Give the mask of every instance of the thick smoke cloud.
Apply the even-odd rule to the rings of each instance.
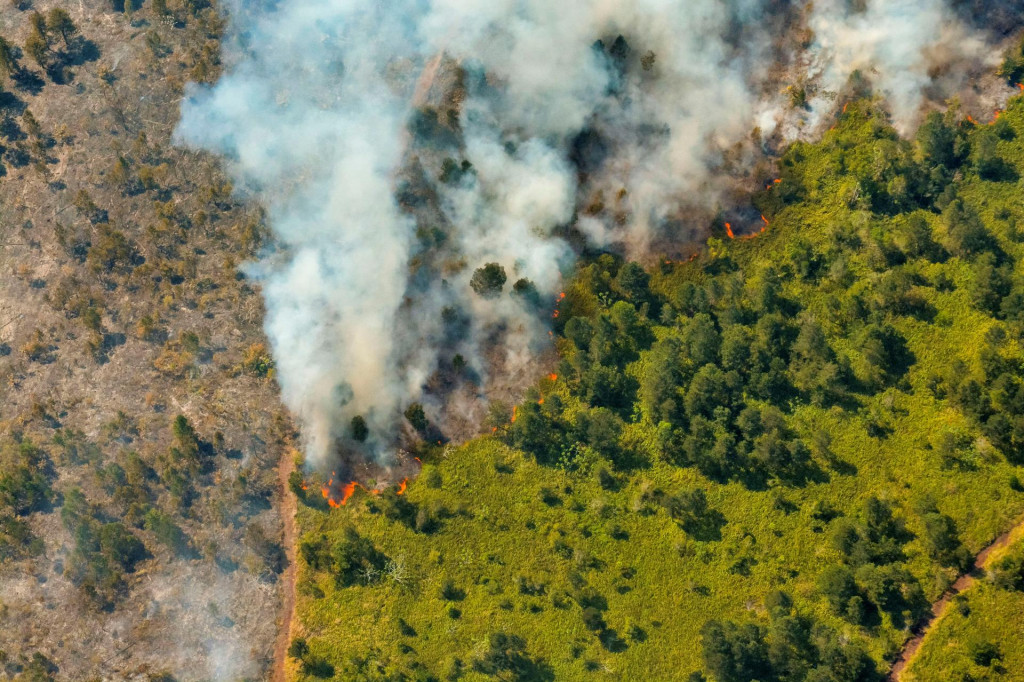
[[[267,207],[276,247],[249,271],[261,281],[267,305],[266,330],[274,349],[284,400],[301,421],[310,461],[326,465],[339,448],[385,457],[393,446],[405,405],[420,400],[435,420],[443,413],[445,383],[436,377],[460,355],[472,384],[486,386],[497,367],[521,364],[549,338],[536,302],[552,301],[582,234],[592,246],[641,253],[662,240],[694,240],[710,214],[726,202],[765,138],[813,134],[830,112],[852,71],[860,70],[888,100],[895,122],[910,129],[924,99],[949,96],[990,48],[941,0],[729,0],[572,0],[323,0],[311,3],[235,2],[227,7],[231,20],[226,73],[213,88],[193,88],[183,105],[178,141],[223,155],[240,189],[257,195]],[[474,269],[490,261],[502,264],[510,279],[501,298],[483,299],[469,285]],[[781,84],[803,84],[810,92],[806,107],[794,109]],[[372,435],[361,445],[348,436],[354,415],[366,417]],[[509,284],[530,280],[537,294],[528,287],[511,296]]]

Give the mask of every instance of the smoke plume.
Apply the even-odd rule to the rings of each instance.
[[[548,342],[546,322],[561,279],[581,247],[643,254],[663,243],[693,242],[704,233],[710,216],[735,199],[737,186],[753,186],[747,174],[773,136],[777,141],[815,134],[838,105],[854,71],[884,97],[900,130],[911,130],[926,102],[942,102],[992,58],[991,41],[944,0],[569,0],[326,0],[310,3],[232,1],[227,8],[231,21],[225,48],[226,73],[213,88],[193,87],[183,105],[178,141],[223,155],[239,190],[257,196],[267,209],[275,245],[248,273],[260,281],[266,301],[266,332],[273,346],[283,398],[302,423],[309,461],[325,465],[341,450],[386,458],[396,442],[404,408],[420,401],[433,421],[443,421],[446,397],[460,390],[480,396],[498,373],[528,360]],[[476,269],[491,262],[502,265],[508,277],[500,297],[480,296],[470,283]],[[370,426],[368,440],[356,439],[349,424],[357,414]]]

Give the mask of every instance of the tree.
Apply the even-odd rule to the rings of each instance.
[[[45,508],[53,501],[54,493],[50,486],[50,475],[51,466],[43,451],[27,439],[17,444],[11,444],[0,450],[0,508],[7,508],[17,515],[25,515]]]
[[[0,70],[6,77],[10,77],[18,71],[19,66],[15,55],[13,45],[6,39],[0,36]]]
[[[146,529],[154,533],[158,540],[179,555],[185,555],[190,550],[188,539],[183,530],[176,524],[171,516],[155,508],[147,513],[144,521]]]
[[[955,120],[951,117],[955,114],[951,111],[944,114],[937,112],[931,112],[917,131],[917,143],[919,151],[926,165],[931,167],[940,166],[949,170],[954,170],[962,164],[964,159],[964,145],[960,138]]]
[[[305,639],[301,637],[296,637],[289,645],[287,653],[290,658],[303,659],[309,652],[309,647]]]
[[[78,31],[78,29],[67,11],[59,7],[55,7],[49,11],[46,17],[45,27],[48,32],[55,33],[60,36],[66,48],[69,46],[69,41]]]
[[[421,404],[417,403],[411,403],[405,411],[404,415],[412,427],[418,432],[422,434],[427,430],[428,422],[424,410]]]
[[[999,254],[999,248],[993,236],[985,226],[978,212],[958,198],[949,204],[943,214],[950,242],[950,250],[956,255],[962,258],[971,259],[987,251]]]
[[[925,514],[923,518],[925,530],[922,540],[926,550],[931,557],[943,565],[963,569],[970,563],[970,553],[962,546],[955,521],[950,517],[935,510]]]
[[[684,402],[687,414],[692,418],[696,416],[712,417],[716,409],[722,407],[729,409],[735,404],[739,397],[742,383],[736,372],[724,372],[714,364],[708,364],[700,368],[694,376],[685,395]]]
[[[361,415],[357,415],[352,418],[350,425],[350,434],[353,439],[359,442],[365,442],[369,434],[369,430],[365,420]]]
[[[147,554],[144,544],[129,531],[122,523],[112,522],[103,525],[100,531],[99,538],[100,546],[103,554],[129,572],[133,571],[136,564],[146,558]]]
[[[645,413],[652,423],[656,424],[663,421],[672,422],[676,417],[680,400],[678,392],[683,379],[680,364],[682,345],[677,338],[671,336],[655,343],[648,355],[640,385],[639,396]]]
[[[771,671],[764,631],[755,624],[738,625],[734,623],[711,620],[703,627],[701,635],[703,655],[706,668],[718,682],[747,682],[770,679]]]
[[[1003,299],[1010,294],[1012,283],[1012,267],[998,265],[996,256],[992,253],[984,253],[975,260],[969,289],[972,301],[979,309],[990,314],[998,314],[1003,304]]]
[[[526,652],[526,642],[520,637],[496,631],[489,636],[487,650],[473,661],[473,669],[479,673],[500,678],[525,682],[529,680],[543,680],[554,679],[547,667],[530,659]]]
[[[620,268],[615,280],[615,286],[626,299],[638,307],[650,299],[650,292],[649,287],[650,277],[639,264],[630,261]]]
[[[690,321],[683,330],[682,337],[686,354],[695,369],[707,364],[718,362],[721,343],[721,338],[710,315],[703,313],[698,313]]]
[[[470,281],[470,285],[474,292],[482,298],[487,299],[496,299],[501,293],[504,285],[507,280],[507,276],[503,266],[497,263],[488,263],[475,271]]]
[[[46,69],[48,65],[49,49],[49,45],[45,37],[36,30],[30,34],[25,43],[25,51],[41,68]]]
[[[176,446],[182,455],[188,458],[198,455],[199,449],[199,439],[194,428],[189,421],[184,415],[178,415],[172,423],[172,433],[176,442]]]
[[[852,572],[847,566],[830,566],[820,574],[817,585],[819,593],[824,596],[833,612],[859,625],[863,616],[860,595]]]

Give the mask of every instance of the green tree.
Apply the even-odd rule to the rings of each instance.
[[[765,633],[760,627],[754,624],[738,625],[734,623],[712,620],[707,622],[700,633],[705,667],[718,682],[747,682],[772,679]]]
[[[496,298],[501,294],[503,287],[507,280],[507,276],[504,268],[499,263],[488,263],[475,271],[470,281],[470,286],[476,294],[485,299],[492,299]]]
[[[69,46],[69,40],[78,32],[78,28],[74,23],[69,13],[65,10],[59,7],[55,7],[50,10],[46,16],[45,24],[47,32],[59,35],[66,48]]]
[[[425,433],[428,425],[428,421],[426,417],[424,409],[420,403],[412,403],[406,409],[404,415],[408,422],[415,430],[421,434]]]
[[[357,415],[352,418],[350,425],[350,434],[352,438],[358,442],[365,442],[369,434],[369,430],[365,420],[361,415]]]
[[[24,48],[26,53],[42,68],[45,69],[49,66],[49,45],[44,35],[37,31],[33,31],[26,40]]]
[[[0,70],[6,77],[10,77],[18,71],[19,67],[12,44],[6,39],[0,36]]]

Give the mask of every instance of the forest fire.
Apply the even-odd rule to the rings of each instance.
[[[728,236],[730,239],[734,239],[735,235],[729,222],[726,222],[725,225],[726,232]]]
[[[374,496],[378,496],[382,493],[380,489],[372,488],[368,488],[357,481],[353,480],[342,487],[340,499],[336,499],[331,492],[334,485],[334,479],[332,475],[327,484],[321,487],[321,494],[330,508],[338,508],[345,505],[355,492],[356,488],[360,488],[369,494]],[[397,486],[396,495],[403,495],[406,491],[408,486],[409,478],[405,476]],[[305,491],[309,486],[308,482],[303,481],[301,488]],[[421,463],[421,461],[417,456],[416,461]]]

